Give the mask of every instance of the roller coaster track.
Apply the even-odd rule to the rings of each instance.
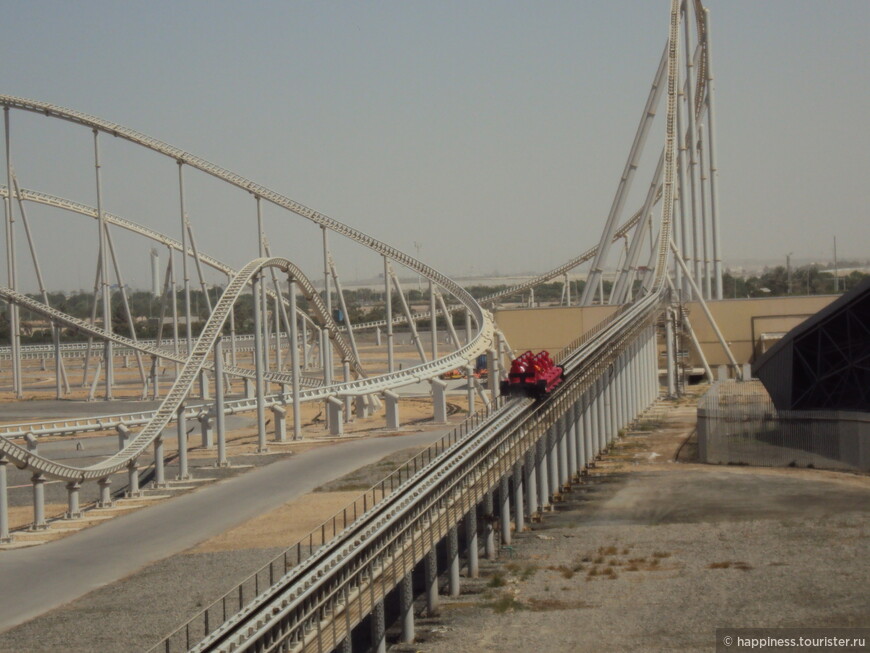
[[[162,432],[182,404],[196,377],[206,364],[206,359],[221,331],[235,302],[255,276],[266,268],[276,268],[286,273],[295,275],[298,271],[289,260],[279,257],[253,260],[241,269],[227,286],[209,318],[171,388],[147,424],[129,440],[123,449],[111,457],[87,467],[79,468],[56,462],[38,455],[4,438],[0,438],[0,454],[6,455],[17,464],[28,467],[51,478],[70,481],[79,481],[99,479],[124,469],[129,461],[136,459]],[[448,356],[398,372],[300,391],[300,400],[315,400],[338,395],[344,396],[365,395],[429,378],[454,368],[487,348],[491,339],[493,326],[490,316],[477,306],[475,317],[482,328],[469,344]],[[4,296],[17,302],[30,299],[7,290]],[[272,374],[270,380],[290,383],[290,375]],[[133,341],[121,340],[125,345],[133,346]],[[61,319],[62,313],[57,312],[54,319]]]
[[[296,566],[245,607],[210,632],[207,620],[203,639],[188,649],[192,651],[302,651],[333,650],[350,630],[353,621],[360,619],[424,556],[428,546],[445,534],[447,525],[469,511],[526,450],[518,445],[527,438],[531,440],[554,424],[561,398],[587,386],[651,321],[660,310],[667,278],[676,160],[677,69],[679,56],[680,1],[671,0],[667,61],[668,80],[662,212],[653,282],[647,293],[619,309],[561,359],[566,379],[548,399],[537,404],[528,399],[507,400],[478,428],[452,441],[430,464],[404,481],[401,485],[307,559]],[[169,651],[172,638],[182,632],[181,628],[152,649]],[[189,633],[190,622],[182,628]],[[354,597],[358,603],[353,613]]]
[[[68,211],[96,219],[100,216],[95,208],[66,199],[32,190],[21,188],[18,192],[20,199]],[[135,222],[105,211],[102,213],[108,223],[122,228],[133,233],[144,236],[175,251],[182,252],[184,248],[180,242],[166,235]],[[330,334],[342,353],[351,364],[355,373],[361,376],[366,376],[360,363],[344,339],[338,326],[333,324],[330,328]],[[197,258],[201,262],[231,278],[237,272],[234,268],[216,258],[188,247],[186,255]],[[0,185],[0,197],[4,198],[8,196],[8,188]],[[278,296],[274,289],[266,287],[267,296],[274,298]],[[313,284],[306,278],[306,292],[313,288]],[[302,313],[303,318],[314,324],[313,320],[306,314]],[[287,306],[288,300],[281,296],[281,301]],[[319,308],[326,312],[322,302]],[[53,346],[48,345],[49,350],[53,350]],[[300,279],[304,278],[300,270]],[[314,291],[311,296],[317,296]],[[0,350],[8,350],[8,347]]]
[[[418,468],[398,472],[398,487],[361,515],[302,560],[253,599],[236,611],[211,630],[208,608],[194,619],[205,617],[204,639],[184,648],[196,651],[329,651],[340,642],[328,636],[331,619],[333,638],[359,621],[396,583],[440,539],[462,514],[469,514],[488,492],[554,428],[572,402],[613,370],[619,357],[649,334],[664,300],[672,226],[677,139],[676,120],[681,5],[693,0],[671,0],[667,60],[667,108],[663,180],[655,198],[662,204],[653,278],[632,303],[626,304],[567,349],[560,359],[566,374],[565,382],[543,401],[499,398],[476,427],[456,432]],[[118,125],[52,105],[0,95],[0,104],[73,122],[131,141],[220,179],[350,239],[422,275],[451,294],[474,319],[478,330],[468,344],[447,356],[402,371],[300,391],[303,400],[366,395],[431,378],[456,367],[490,347],[494,328],[491,316],[458,284],[417,260],[335,220],[181,150]],[[184,364],[161,404],[119,453],[90,466],[79,468],[46,459],[5,438],[0,438],[0,455],[47,477],[70,481],[99,480],[125,468],[154,442],[181,408],[198,374],[209,365],[208,358],[234,305],[247,286],[265,270],[276,269],[302,280],[289,260],[271,256],[250,261],[232,277],[186,358],[176,357],[160,349],[111,334],[42,305],[8,289],[0,289],[1,298],[119,344]],[[555,278],[594,256],[596,247],[548,272],[482,299],[487,304]],[[700,47],[694,111],[703,109],[707,64],[705,48]],[[134,230],[180,251],[180,244],[144,227]],[[337,337],[338,329],[323,305],[315,307],[331,336]],[[618,229],[614,240],[623,237],[645,217],[638,212]],[[189,632],[186,624],[151,650],[170,652],[170,639]],[[704,37],[701,0],[694,0],[699,35]],[[289,383],[289,375],[265,375],[272,382]],[[317,304],[318,296],[311,284],[303,293]],[[48,196],[27,191],[32,201],[44,201]],[[273,394],[267,401],[277,403],[287,397]],[[413,319],[432,318],[432,313],[416,313]],[[190,254],[211,265],[204,255],[188,250]],[[237,403],[232,406],[253,406],[250,399]],[[375,322],[355,326],[362,328],[383,325]],[[336,630],[337,614],[345,622]]]
[[[392,489],[394,476],[399,485],[388,495],[301,562],[240,610],[210,630],[207,625],[205,638],[191,646],[183,645],[183,650],[198,651],[292,650],[317,651],[321,645],[312,634],[320,629],[321,615],[330,614],[329,601],[338,596],[346,580],[359,575],[387,549],[386,541],[410,540],[415,560],[422,557],[420,548],[429,538],[424,535],[409,535],[415,528],[423,530],[447,520],[451,504],[458,503],[455,494],[477,485],[476,500],[486,492],[479,488],[503,472],[505,457],[516,461],[521,443],[535,438],[555,421],[561,401],[580,387],[586,388],[608,363],[649,324],[659,308],[661,296],[651,293],[631,306],[626,306],[603,322],[560,360],[566,371],[566,382],[542,404],[525,398],[499,398],[496,408],[473,428],[459,429],[442,441],[441,448],[418,456],[422,469],[411,474],[411,462],[387,479]],[[149,650],[153,653],[178,650],[171,646],[210,610],[220,613],[219,601]],[[275,649],[284,640],[278,633],[292,632],[295,627],[300,629],[296,644],[288,649]],[[322,648],[329,651],[337,642]],[[360,596],[369,592],[358,588]],[[343,607],[349,609],[349,597]]]
[[[186,357],[164,348],[155,346],[114,333],[110,334],[101,328],[86,321],[66,314],[61,311],[52,308],[21,293],[15,292],[8,288],[0,286],[0,298],[16,304],[21,307],[41,315],[54,322],[60,323],[89,335],[121,345],[129,349],[182,364],[186,361]],[[254,370],[240,367],[224,366],[224,372],[231,375],[251,379],[255,378]],[[290,375],[285,373],[272,372],[263,374],[266,380],[277,383],[289,383]],[[213,369],[213,364],[207,361],[203,365],[203,369]],[[306,382],[312,385],[317,385],[317,380],[307,378]],[[318,311],[323,307],[317,307]]]
[[[672,0],[667,59],[668,83],[663,197],[657,259],[651,286],[633,302],[623,306],[586,336],[560,360],[565,370],[565,382],[540,404],[524,398],[502,401],[495,412],[477,428],[449,441],[440,455],[343,530],[254,599],[212,630],[206,614],[203,640],[184,648],[193,651],[315,651],[335,649],[357,621],[392,589],[462,514],[468,513],[527,450],[562,415],[561,400],[584,390],[652,323],[664,300],[670,238],[676,154],[676,108],[680,2]],[[150,650],[170,652],[173,638],[190,631],[191,621]]]

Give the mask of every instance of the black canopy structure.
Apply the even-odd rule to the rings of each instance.
[[[870,278],[866,280],[788,332],[780,341],[753,364],[753,375],[761,380],[778,410],[833,410],[870,412]]]

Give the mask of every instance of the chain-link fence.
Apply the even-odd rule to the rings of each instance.
[[[715,383],[698,403],[698,436],[700,460],[707,463],[810,467],[870,471],[870,412],[834,411],[777,411],[762,383],[758,380],[742,381],[727,380]]]

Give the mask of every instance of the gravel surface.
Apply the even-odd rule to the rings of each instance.
[[[657,429],[630,434],[599,463],[590,475],[528,531],[514,536],[512,549],[502,549],[498,561],[483,561],[480,579],[463,579],[462,595],[455,600],[443,596],[440,615],[417,619],[417,644],[398,645],[395,626],[389,631],[393,650],[431,653],[534,650],[545,651],[713,650],[714,628],[729,626],[870,626],[870,569],[867,562],[870,515],[870,478],[815,470],[715,467],[670,462],[692,427],[693,409],[681,408],[661,413]],[[280,552],[280,548],[250,548],[244,550],[177,554],[34,620],[0,634],[0,652],[111,651],[145,650],[191,615]]]
[[[124,652],[146,650],[179,625],[185,618],[197,612],[278,554],[284,549],[272,548],[226,552],[176,555],[149,566],[124,580],[110,584],[47,614],[0,634],[0,653],[59,653]]]
[[[432,653],[495,651],[713,651],[716,627],[870,627],[870,532],[870,478],[810,470],[713,467],[669,462],[687,433],[691,411],[673,410],[662,430],[628,435],[591,474],[527,532],[514,536],[511,548],[501,550],[499,559],[482,566],[480,579],[468,579],[458,599],[443,598],[439,617],[419,622],[414,646],[396,644],[393,650]]]

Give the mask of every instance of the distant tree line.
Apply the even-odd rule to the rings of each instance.
[[[869,275],[858,270],[836,280],[830,270],[817,265],[808,265],[792,269],[790,285],[788,270],[783,266],[767,268],[759,275],[745,277],[735,275],[728,271],[723,274],[723,294],[725,298],[831,294],[851,289]],[[173,332],[171,298],[165,300],[147,291],[130,291],[127,298],[138,338],[156,338],[162,319],[162,339],[169,340]],[[385,320],[384,292],[365,288],[344,291],[344,297],[349,319],[353,324]],[[94,294],[89,292],[64,293],[52,292],[47,295],[51,306],[77,318],[89,320],[94,310]],[[208,290],[208,297],[199,289],[190,289],[191,329],[194,337],[198,336],[208,316],[209,300],[214,307],[224,289],[216,285]],[[21,309],[22,344],[51,343],[52,336],[44,317]],[[253,295],[241,295],[235,305],[233,314],[237,334],[251,333],[253,329]],[[110,301],[113,333],[129,337],[130,330],[120,291],[114,290]],[[536,303],[543,305],[557,304],[563,300],[564,287],[561,280],[538,285],[534,290]],[[428,290],[410,288],[405,291],[405,299],[412,309],[428,310],[429,302]],[[465,288],[476,300],[506,289],[507,285],[490,286],[475,285]],[[530,294],[528,290],[500,298],[499,305],[528,304]],[[181,337],[187,336],[184,321],[184,292],[179,290],[175,295]],[[8,345],[10,331],[7,311],[0,312],[0,343]],[[572,304],[576,304],[584,288],[583,280],[570,280]],[[75,329],[65,327],[62,331],[62,341],[81,341],[86,337]],[[393,316],[402,315],[400,296],[393,290],[392,296]],[[464,312],[453,313],[454,326],[463,329],[465,321]],[[332,306],[335,319],[344,318],[339,312],[340,302],[333,296]],[[308,301],[300,296],[297,301],[301,311],[308,309]],[[98,304],[96,314],[97,324],[102,324],[102,309]],[[446,318],[442,315],[438,319],[439,329],[446,329]],[[607,280],[603,283],[605,295],[609,294],[612,284]],[[29,294],[35,300],[42,301],[41,295]],[[229,320],[223,331],[229,332]],[[849,267],[849,262],[844,262],[840,267]],[[269,311],[275,307],[270,299]],[[420,326],[429,326],[425,320]]]

